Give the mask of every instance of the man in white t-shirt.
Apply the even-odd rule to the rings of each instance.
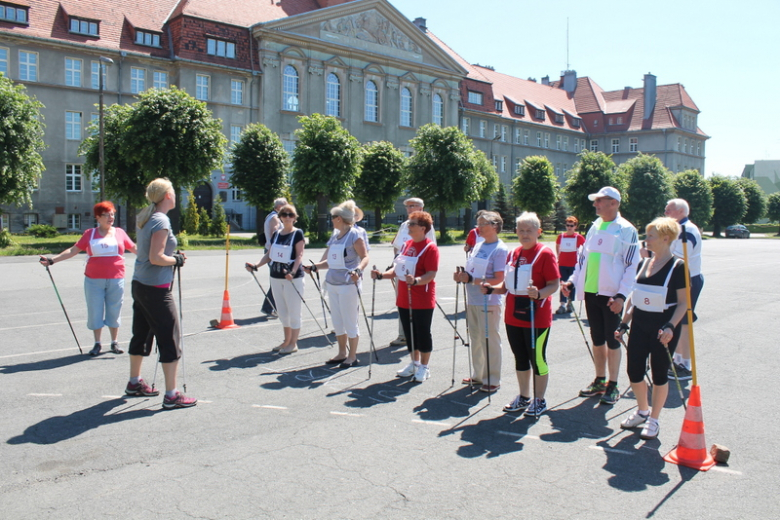
[[[397,256],[401,251],[405,242],[411,239],[408,229],[408,219],[401,224],[397,233],[392,242],[394,250],[394,256]],[[405,199],[404,204],[407,212],[407,216],[416,211],[424,211],[424,202],[421,198],[413,198]],[[400,319],[398,321],[398,328],[399,334],[397,338],[390,343],[390,345],[397,346],[406,345],[406,341]],[[426,237],[436,244],[435,229],[431,225],[431,229],[426,233]]]
[[[285,198],[277,198],[274,202],[274,209],[266,216],[263,227],[263,231],[265,239],[265,252],[270,250],[272,235],[283,226],[278,216],[278,210],[289,203]],[[269,288],[261,309],[263,313],[270,316],[275,314],[275,301],[273,297],[272,290]]]

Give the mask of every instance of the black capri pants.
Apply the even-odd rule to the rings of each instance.
[[[620,349],[620,343],[614,338],[614,333],[621,321],[621,315],[613,312],[609,309],[608,304],[610,297],[586,292],[585,295],[585,303],[591,336],[594,346],[600,346],[606,344],[610,350]]]
[[[543,376],[549,374],[549,369],[546,358],[546,349],[548,341],[550,328],[536,328],[535,348],[532,342],[531,333],[531,328],[519,327],[507,324],[506,325],[507,338],[515,358],[515,367],[516,371],[524,371],[529,370],[532,366],[535,375]]]
[[[433,345],[431,331],[432,320],[434,309],[413,309],[411,317],[414,325],[414,336],[412,336],[409,313],[409,309],[398,307],[399,316],[404,332],[406,338],[413,338],[414,349],[423,353],[430,353],[433,349]],[[412,343],[408,341],[407,346],[409,351],[412,352]]]
[[[670,368],[670,357],[675,351],[681,332],[681,324],[675,328],[672,339],[669,343],[669,354],[663,351],[667,348],[658,339],[658,330],[669,320],[664,318],[671,317],[671,313],[663,314],[646,312],[635,308],[631,325],[631,331],[627,345],[627,371],[630,382],[637,383],[643,380],[649,357],[651,372],[651,378],[654,385],[665,385],[668,381],[668,372]]]
[[[181,357],[180,336],[180,328],[177,311],[172,292],[170,287],[163,288],[145,285],[133,279],[132,283],[133,309],[132,337],[127,351],[131,355],[149,356],[152,350],[153,339],[156,338],[159,352],[159,359],[162,364],[176,361]]]

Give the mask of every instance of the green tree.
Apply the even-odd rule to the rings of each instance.
[[[203,207],[200,207],[199,212],[199,223],[198,234],[203,236],[207,236],[210,234],[211,226],[211,218],[208,214],[207,210]]]
[[[483,151],[474,149],[474,162],[478,173],[481,179],[478,179],[479,187],[478,199],[485,201],[490,200],[498,190],[500,183],[499,177],[493,164],[487,157]]]
[[[504,229],[513,227],[509,223],[513,216],[512,206],[509,203],[505,187],[502,182],[499,186],[493,206],[493,211],[496,211],[501,217],[505,224]]]
[[[713,237],[719,237],[722,228],[738,223],[743,217],[747,209],[747,201],[743,192],[735,180],[724,176],[717,175],[708,179],[713,195],[713,215],[711,219],[711,223],[713,227]]]
[[[355,187],[355,198],[368,208],[373,209],[375,214],[375,229],[379,230],[382,226],[383,213],[393,210],[395,202],[402,193],[402,183],[405,167],[405,159],[402,153],[389,142],[385,141],[368,143],[365,147],[362,156],[362,170]]]
[[[360,173],[360,163],[361,147],[357,139],[344,129],[336,118],[313,113],[311,116],[299,116],[302,128],[295,131],[298,141],[293,156],[293,191],[301,204],[316,204],[318,238],[324,240],[328,234],[327,225],[328,201],[342,201],[352,197],[352,190]]]
[[[673,197],[674,192],[671,174],[659,159],[653,155],[646,155],[641,153],[618,166],[618,175],[628,180],[628,187],[626,192],[622,194],[621,212],[638,229],[642,229],[655,218],[664,214],[664,209],[668,200]]]
[[[772,222],[780,222],[780,192],[776,192],[768,196],[767,210],[766,214],[768,219]],[[780,236],[780,229],[778,232],[778,236]]]
[[[31,205],[31,192],[35,189],[45,167],[40,153],[46,146],[43,141],[44,128],[43,119],[40,110],[44,108],[43,104],[27,95],[23,85],[15,85],[0,72],[0,204]]]
[[[262,124],[254,124],[247,127],[242,133],[240,139],[233,148],[230,155],[233,172],[231,178],[232,185],[242,190],[244,199],[251,204],[258,208],[270,208],[276,198],[281,197],[286,187],[286,177],[289,165],[288,156],[278,135]],[[258,232],[262,231],[262,220],[258,219]]]
[[[674,175],[673,180],[673,186],[675,190],[677,198],[681,198],[688,202],[690,209],[689,217],[692,222],[702,228],[709,223],[713,213],[713,197],[710,185],[698,171],[699,170],[687,170]]]
[[[572,214],[576,216],[582,225],[586,226],[596,218],[592,202],[588,198],[588,194],[597,193],[602,187],[609,186],[615,187],[624,195],[626,186],[626,180],[618,174],[611,158],[602,152],[585,151],[580,153],[578,161],[567,174],[567,179],[564,191],[566,203]]]
[[[188,235],[193,235],[198,234],[199,228],[200,218],[192,187],[188,189],[187,206],[184,215],[184,220],[183,227]]]
[[[456,127],[442,128],[432,123],[422,126],[410,143],[415,152],[409,160],[407,168],[408,175],[407,186],[410,193],[423,199],[427,207],[440,211],[440,229],[442,238],[446,233],[446,211],[467,207],[474,201],[483,197],[488,178],[482,170],[487,167],[478,163],[482,160],[474,149],[472,142]]]
[[[766,196],[758,183],[753,179],[742,177],[735,179],[738,185],[745,195],[747,203],[747,209],[741,220],[742,224],[754,224],[765,216],[767,208],[767,203]]]
[[[518,175],[514,178],[512,186],[513,202],[523,210],[535,212],[541,220],[553,211],[557,195],[558,185],[553,166],[546,156],[529,156],[524,159],[519,168]]]
[[[217,196],[214,200],[214,204],[212,210],[212,218],[209,231],[211,236],[220,237],[224,237],[228,230],[228,225],[225,212],[222,203],[221,197]]]

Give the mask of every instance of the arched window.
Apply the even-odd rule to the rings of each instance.
[[[432,113],[433,123],[443,127],[443,119],[444,121],[443,112],[443,102],[442,97],[438,94],[434,94],[433,97]]]
[[[339,79],[337,75],[333,73],[329,73],[327,78],[326,93],[326,115],[330,116],[339,117],[341,116],[340,85]]]
[[[282,102],[283,110],[299,112],[299,79],[297,70],[293,66],[287,65],[284,70],[283,81],[283,98]]]
[[[410,127],[412,126],[412,96],[410,90],[404,86],[401,91],[401,126]]]
[[[376,85],[372,80],[368,80],[365,85],[365,113],[364,120],[371,122],[378,122],[378,90]]]

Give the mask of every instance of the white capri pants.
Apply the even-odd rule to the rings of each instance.
[[[273,293],[278,316],[283,326],[295,329],[301,329],[301,311],[302,297],[304,294],[304,277],[294,278],[291,282],[286,279],[270,278],[271,289]],[[296,293],[296,287],[300,295]]]
[[[106,326],[112,328],[119,328],[121,321],[120,317],[124,293],[124,278],[108,279],[96,279],[85,277],[84,286],[87,309],[87,325],[90,330],[98,330]]]
[[[502,347],[500,333],[500,327],[502,315],[500,305],[488,305],[488,330],[490,366],[488,368],[485,335],[485,314],[483,305],[467,305],[467,312],[469,323],[469,333],[471,341],[471,351],[473,366],[472,378],[486,385],[488,384],[488,371],[490,384],[496,386],[501,384]]]
[[[347,334],[348,338],[354,338],[359,336],[359,311],[358,288],[362,288],[360,281],[357,287],[353,284],[345,285],[336,285],[326,284],[327,291],[329,298],[334,331],[337,336]]]

